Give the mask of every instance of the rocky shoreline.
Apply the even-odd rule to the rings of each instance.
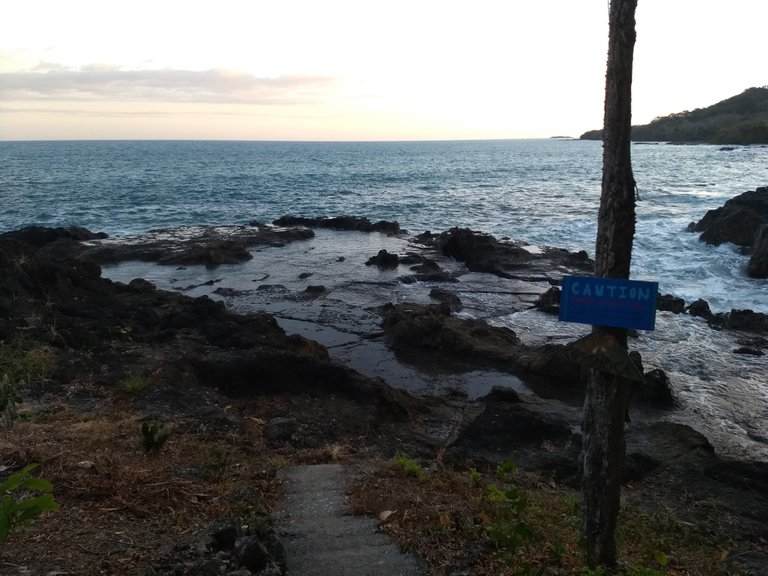
[[[0,341],[26,347],[45,346],[59,360],[45,377],[27,379],[23,402],[31,416],[55,409],[109,413],[113,405],[110,397],[130,375],[140,375],[149,385],[128,403],[142,419],[175,419],[197,426],[236,431],[244,421],[224,408],[237,399],[257,403],[277,397],[289,407],[266,419],[263,434],[272,444],[311,449],[355,436],[360,454],[391,456],[398,449],[429,459],[439,450],[446,463],[493,462],[509,457],[522,468],[539,471],[557,482],[577,487],[581,413],[577,402],[567,402],[582,386],[580,368],[564,355],[562,342],[529,343],[512,330],[474,317],[473,294],[450,286],[482,283],[521,310],[557,311],[559,279],[566,273],[588,273],[592,266],[587,254],[531,247],[461,228],[411,238],[403,251],[378,249],[359,268],[385,287],[370,282],[363,299],[356,286],[337,287],[321,282],[321,270],[291,271],[301,289],[263,280],[248,291],[211,283],[187,286],[195,297],[159,289],[144,278],[122,283],[104,278],[100,267],[135,260],[160,263],[169,271],[202,265],[209,271],[250,261],[253,249],[281,250],[316,236],[309,226],[367,234],[403,235],[395,223],[375,223],[349,218],[302,221],[283,219],[275,224],[159,231],[140,238],[112,240],[82,229],[26,229],[0,235]],[[687,521],[719,530],[699,503],[716,498],[730,519],[727,526],[744,543],[764,543],[768,535],[768,461],[735,461],[718,455],[707,437],[688,426],[652,416],[676,406],[666,373],[652,368],[635,395],[637,409],[652,414],[629,425],[626,467],[627,498],[637,501],[662,501]],[[265,305],[263,312],[234,313],[228,305],[242,297],[279,306],[284,318],[303,310],[302,322],[325,314],[337,319],[350,293],[371,306],[358,306],[351,324],[359,326],[359,342],[378,342],[404,366],[440,374],[486,370],[513,375],[531,390],[560,390],[549,398],[497,385],[479,399],[450,391],[434,395],[414,395],[344,364],[323,344],[297,334],[288,335]],[[660,299],[660,309],[706,318],[713,329],[738,333],[745,346],[738,353],[758,357],[768,345],[768,317],[746,310],[713,315],[703,303],[683,303],[671,296]],[[266,528],[236,535],[225,545],[196,544],[152,562],[152,574],[170,574],[173,563],[205,563],[211,556],[189,551],[233,549],[236,538],[260,539],[278,572],[283,565],[273,532]],[[739,565],[757,570],[768,568],[768,556],[745,551]],[[385,303],[370,294],[377,289],[389,295],[393,285],[406,292]],[[237,553],[226,566],[231,573],[249,566]],[[2,468],[12,473],[21,455],[18,447]],[[337,253],[339,265],[349,256]],[[506,284],[494,286],[491,276]]]

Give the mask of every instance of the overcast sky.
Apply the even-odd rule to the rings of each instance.
[[[189,0],[4,0],[0,28],[0,139],[159,139],[361,140],[519,138],[578,134],[601,126],[607,41],[608,0]],[[638,0],[633,122],[645,123],[658,116],[712,104],[751,87],[768,85],[765,40],[768,0]]]

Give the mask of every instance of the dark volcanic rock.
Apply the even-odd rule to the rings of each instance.
[[[505,278],[519,277],[521,271],[538,262],[546,262],[548,268],[553,269],[560,267],[585,272],[592,272],[594,263],[584,251],[573,253],[563,249],[553,248],[545,248],[539,253],[530,252],[520,243],[507,240],[498,240],[491,235],[462,228],[452,228],[436,237],[433,241],[443,254],[463,262],[470,271],[490,273]]]
[[[398,235],[401,231],[398,222],[394,221],[380,221],[373,223],[367,218],[351,216],[323,217],[299,217],[287,215],[274,221],[273,224],[277,226],[303,226],[309,228],[327,228],[335,230],[341,230],[371,232],[380,232],[389,235]]]
[[[501,277],[512,278],[507,269],[522,266],[531,261],[531,254],[517,244],[500,242],[493,236],[463,228],[453,228],[439,235],[437,243],[443,254],[465,263],[470,271],[491,273]]]
[[[671,312],[677,314],[683,313],[685,309],[685,301],[681,298],[666,294],[659,294],[657,297],[656,306],[657,310]]]
[[[395,269],[399,264],[399,258],[397,254],[390,253],[385,249],[381,249],[377,254],[377,255],[370,258],[365,263],[367,266],[374,265],[382,269]]]
[[[727,313],[720,313],[713,316],[709,319],[710,325],[714,327],[760,334],[768,332],[768,315],[763,313],[758,313],[751,310],[740,310],[734,309]]]
[[[702,299],[698,299],[689,305],[687,311],[691,316],[709,318],[713,316],[711,310],[707,301]]]
[[[565,347],[560,344],[549,343],[539,347],[532,348],[522,347],[513,359],[513,371],[522,375],[529,377],[543,378],[551,382],[556,382],[560,387],[566,385],[572,388],[574,384],[580,384],[582,379],[582,370],[580,366],[566,357],[563,352]]]
[[[591,273],[595,264],[584,250],[575,253],[562,249],[546,247],[541,249],[533,247],[526,249],[526,245],[505,238],[500,240],[488,234],[464,228],[453,228],[440,234],[425,232],[415,237],[414,242],[437,250],[444,255],[464,263],[467,269],[474,272],[490,273],[503,278],[515,278],[530,281],[543,281],[558,282],[563,274],[576,272]]]
[[[640,383],[635,389],[634,394],[635,399],[648,402],[653,405],[661,407],[672,407],[675,403],[669,378],[663,370],[659,369],[654,369],[644,374],[644,381]]]
[[[61,257],[57,249],[53,255],[48,251],[61,240],[61,235],[44,232],[42,237],[53,240],[45,245],[36,234],[34,244],[27,244],[13,235],[0,235],[0,339],[11,338],[23,327],[26,338],[47,343],[67,352],[67,362],[60,362],[58,370],[74,372],[52,374],[52,379],[67,381],[88,374],[100,374],[100,366],[116,366],[116,374],[102,376],[118,379],[130,373],[166,375],[168,392],[161,400],[185,410],[194,409],[195,385],[212,388],[233,396],[256,396],[269,393],[304,393],[339,396],[360,404],[381,422],[407,419],[412,399],[407,394],[390,389],[380,381],[369,379],[342,365],[331,362],[324,346],[297,335],[287,336],[270,314],[241,315],[229,312],[222,303],[206,297],[190,298],[181,294],[155,290],[148,282],[136,281],[127,286],[101,278],[99,265]],[[27,325],[30,317],[41,319],[33,326]],[[151,389],[161,391],[167,389],[159,384]]]
[[[291,438],[296,431],[297,425],[295,419],[286,417],[276,417],[269,420],[264,426],[263,435],[265,439],[271,442],[276,442],[288,440]]]
[[[536,300],[534,306],[542,310],[543,312],[553,314],[559,314],[560,308],[561,292],[560,288],[556,286],[552,286]]]
[[[732,352],[738,354],[756,356],[764,356],[765,354],[764,352],[758,349],[747,347],[739,347]]]
[[[402,303],[398,304],[388,304],[383,308],[385,341],[388,346],[396,351],[401,359],[415,363],[424,362],[428,364],[437,356],[444,362],[454,362],[456,369],[479,367],[502,369],[529,379],[544,379],[550,382],[555,381],[559,387],[565,386],[571,388],[580,382],[581,368],[562,354],[563,346],[557,344],[529,347],[522,344],[516,334],[508,328],[491,326],[481,320],[452,317],[450,307],[446,304],[425,306],[417,304]]]
[[[238,535],[238,527],[232,518],[221,518],[212,525],[210,531],[211,541],[211,547],[217,550],[228,550],[233,548]]]
[[[715,245],[728,242],[744,247],[752,253],[747,271],[749,276],[757,278],[768,278],[768,187],[762,187],[752,191],[746,192],[727,201],[722,207],[708,211],[700,221],[689,226],[689,231],[701,232],[700,240]]]
[[[463,306],[461,299],[454,292],[440,288],[432,288],[429,294],[430,298],[448,306],[451,312],[456,312],[462,310]]]
[[[752,254],[747,268],[748,275],[754,278],[768,278],[768,225],[763,225],[758,231],[755,236],[752,249]]]
[[[751,247],[758,231],[763,225],[768,224],[768,187],[763,187],[752,191],[746,192],[727,201],[722,207],[708,211],[702,219],[690,227],[690,231],[701,232],[700,239],[710,244],[718,245],[727,242],[746,247]]]
[[[518,337],[511,329],[500,327],[493,327],[482,321],[462,319],[451,317],[449,306],[424,306],[413,304],[387,304],[383,310],[384,320],[385,341],[392,349],[405,351],[422,350],[433,351],[464,362],[501,366],[507,366],[514,356],[514,351],[520,344]]]
[[[82,227],[54,228],[48,228],[36,226],[32,226],[18,230],[0,234],[0,238],[4,241],[11,239],[19,241],[35,248],[39,248],[47,244],[50,244],[59,240],[84,241],[88,240],[105,239],[108,237],[106,233],[95,233]]]
[[[411,271],[415,273],[413,276],[407,276],[400,278],[401,282],[408,284],[418,281],[425,282],[457,282],[456,278],[448,272],[444,271],[437,262],[429,258],[414,253],[410,253],[400,259],[400,263],[409,266]]]
[[[249,248],[268,245],[281,246],[289,242],[308,239],[314,237],[314,232],[305,228],[277,228],[253,222],[250,226],[235,226],[219,227],[205,226],[153,231],[144,235],[92,242],[82,247],[79,255],[81,259],[102,264],[114,263],[131,260],[147,261],[170,265],[203,265],[212,268],[225,264],[236,264],[252,259]]]

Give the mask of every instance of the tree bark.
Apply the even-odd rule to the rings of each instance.
[[[609,20],[609,42],[606,84],[603,141],[603,176],[596,245],[595,276],[628,279],[630,270],[632,246],[635,229],[635,184],[631,164],[631,92],[633,53],[635,40],[635,11],[638,0],[611,0]],[[616,564],[615,530],[620,507],[622,469],[625,455],[624,428],[630,393],[630,382],[623,378],[592,370],[588,382],[584,408],[582,462],[582,514],[581,531],[589,566]],[[612,335],[626,350],[628,332],[624,329],[594,326],[593,332]]]

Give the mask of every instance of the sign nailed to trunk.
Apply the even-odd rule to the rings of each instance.
[[[560,320],[564,321],[611,327],[644,330],[653,330],[655,325],[656,299],[658,288],[658,282],[632,281],[619,279],[573,276],[564,276],[562,285],[560,311]]]

